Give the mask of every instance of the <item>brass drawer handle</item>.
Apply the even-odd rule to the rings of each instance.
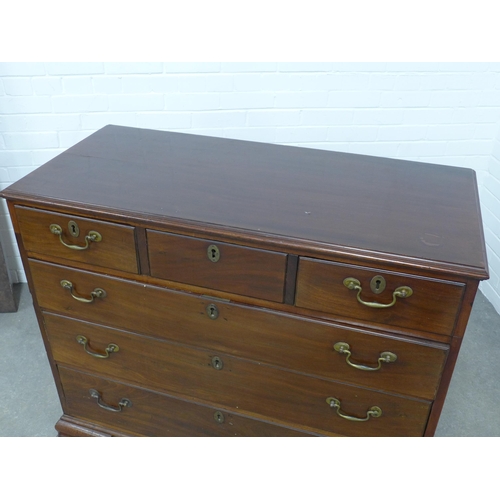
[[[376,418],[380,417],[382,414],[382,410],[378,406],[374,406],[370,407],[366,414],[366,418],[360,418],[351,416],[341,412],[341,408],[339,400],[333,397],[328,397],[326,400],[327,404],[332,408],[335,408],[338,415],[346,420],[358,422],[368,421],[371,417]]]
[[[95,288],[90,294],[92,298],[86,298],[77,296],[73,292],[73,285],[71,281],[65,280],[61,280],[60,285],[65,289],[69,290],[72,297],[76,300],[80,302],[88,303],[92,303],[97,298],[103,298],[107,296],[106,291],[100,288]]]
[[[83,345],[86,353],[96,358],[105,359],[109,358],[111,353],[119,351],[119,347],[115,344],[111,343],[107,346],[105,350],[105,355],[91,350],[88,346],[88,340],[84,335],[79,335],[75,338],[79,344]]]
[[[397,287],[393,293],[393,299],[391,303],[387,304],[383,304],[375,302],[366,302],[362,300],[360,296],[362,291],[360,281],[354,278],[345,278],[343,284],[350,290],[358,290],[357,299],[359,303],[368,307],[375,308],[388,308],[394,306],[396,302],[397,298],[406,298],[410,297],[413,293],[413,291],[410,287],[406,286]]]
[[[101,395],[98,391],[94,389],[90,389],[89,392],[91,397],[97,399],[98,406],[106,410],[114,412],[121,412],[124,407],[131,407],[132,403],[129,399],[123,398],[118,402],[118,407],[114,407],[102,401]]]
[[[85,237],[85,246],[72,245],[67,243],[63,240],[63,234],[61,226],[57,224],[52,224],[48,227],[52,233],[59,236],[59,240],[64,246],[73,250],[85,250],[89,247],[89,243],[94,242],[98,242],[102,240],[101,234],[96,231],[91,230]]]
[[[352,353],[350,350],[350,344],[343,342],[337,342],[334,346],[334,350],[339,353],[347,355],[346,359],[346,363],[354,368],[365,371],[376,371],[380,369],[383,362],[387,363],[391,363],[397,361],[397,355],[391,352],[384,352],[380,353],[380,357],[378,359],[378,364],[376,367],[372,367],[355,363],[350,360]]]

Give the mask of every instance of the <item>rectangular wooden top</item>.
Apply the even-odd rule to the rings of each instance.
[[[8,199],[34,201],[51,205],[84,207],[122,216],[155,220],[185,220],[261,235],[270,241],[307,242],[336,250],[352,251],[355,255],[376,254],[393,256],[396,263],[432,262],[432,267],[449,271],[451,266],[463,274],[487,279],[487,265],[475,172],[470,169],[327,151],[109,125],[93,134],[3,191],[2,196]]]

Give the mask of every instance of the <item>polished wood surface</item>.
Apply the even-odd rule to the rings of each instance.
[[[62,367],[60,373],[66,396],[64,403],[65,410],[69,415],[91,420],[109,428],[121,430],[126,433],[133,429],[135,434],[151,437],[171,436],[182,437],[205,437],[242,436],[246,437],[259,436],[287,437],[306,436],[310,434],[253,419],[243,417],[231,411],[188,402],[183,400],[144,390],[108,379]],[[118,402],[124,397],[129,398],[133,405],[119,413],[100,408],[89,394],[89,389],[95,389],[102,394],[103,403],[116,407]],[[222,413],[224,420],[221,424],[213,416],[218,410]]]
[[[230,245],[216,241],[192,238],[153,231],[147,231],[150,269],[151,275],[157,277],[173,281],[207,287],[217,290],[226,291],[247,296],[260,298],[277,302],[283,302],[286,264],[286,254],[266,251],[235,245]],[[219,260],[213,263],[206,254],[211,245],[215,245],[219,253]]]
[[[297,306],[331,313],[381,324],[395,325],[408,328],[413,326],[420,330],[433,332],[444,335],[451,335],[455,324],[465,286],[461,283],[431,280],[404,274],[391,273],[384,270],[358,267],[323,261],[300,258],[297,282],[296,302]],[[410,297],[397,299],[393,307],[378,309],[361,304],[357,299],[357,291],[348,289],[343,283],[345,278],[358,278],[362,288],[361,300],[370,303],[390,304],[393,299],[393,292],[397,287],[408,286],[412,289],[413,293]],[[372,293],[370,283],[373,278],[380,275],[386,279],[386,290],[379,294]]]
[[[422,343],[316,322],[228,304],[219,304],[222,321],[208,321],[199,314],[189,314],[190,310],[198,311],[192,302],[185,305],[186,321],[177,323],[179,328],[161,330],[164,339],[196,347],[201,347],[216,353],[228,354],[323,378],[340,380],[381,390],[433,400],[448,351],[446,344]],[[120,378],[140,384],[155,383],[155,388],[161,388],[167,367],[165,360],[171,344],[127,332],[44,312],[44,320],[53,355],[56,361],[113,376],[120,370]],[[371,367],[376,366],[380,353],[388,351],[398,355],[395,363],[383,363],[379,371],[365,371],[354,368],[346,363],[345,356],[334,351],[333,347],[336,342],[346,342],[351,346],[353,362]],[[110,343],[118,344],[120,351],[105,360],[90,356],[76,339],[80,334],[89,340],[89,349],[103,354]],[[171,318],[166,314],[162,323],[172,324]],[[134,331],[141,332],[142,328],[137,324]]]
[[[107,126],[2,192],[8,204],[43,338],[64,412],[56,427],[61,436],[231,436],[281,436],[312,435],[335,436],[432,436],[436,428],[479,281],[488,276],[475,178],[471,170],[393,160],[120,127]],[[70,220],[77,222],[82,232],[102,230],[104,240],[83,250],[68,249],[47,228],[53,222],[66,229]],[[349,277],[360,280],[363,301],[390,304],[395,288],[409,285],[414,293],[386,308],[375,309],[361,303],[342,282]],[[120,412],[100,407],[88,391],[92,388],[101,391],[103,404],[117,405],[124,396],[134,401]],[[378,274],[386,280],[386,289],[378,294],[370,290],[370,281]],[[221,258],[212,263],[206,250],[215,243]],[[339,342],[349,344],[350,358],[333,347]],[[383,415],[366,419],[371,406],[380,406]],[[65,231],[64,241],[81,246],[82,234],[72,239]],[[110,342],[120,347],[102,360]],[[330,397],[340,400],[340,410],[326,403]],[[388,351],[398,356],[391,363],[383,362]],[[61,286],[62,279],[72,282],[72,290]],[[77,341],[78,334],[87,337],[87,346]],[[95,298],[98,288],[106,292]]]
[[[34,253],[45,255],[49,258],[59,257],[83,263],[90,263],[112,269],[117,269],[137,274],[138,270],[134,232],[134,228],[126,226],[58,213],[32,209],[19,206],[15,208],[24,246],[29,255]],[[68,248],[61,243],[59,236],[52,233],[48,227],[52,224],[58,224],[63,231],[62,238],[65,243],[82,247],[86,245],[85,236],[91,231],[97,231],[102,237],[102,241],[90,243],[87,249],[83,251]],[[72,237],[68,230],[69,221],[75,221],[78,225],[80,233],[78,237]]]
[[[341,153],[115,126],[107,126],[76,145],[10,187],[3,193],[6,197],[85,207],[130,216],[163,220],[182,220],[238,229],[267,236],[322,242],[340,250],[349,249],[354,255],[363,250],[392,255],[395,261],[427,260],[447,270],[447,263],[461,266],[462,272],[487,277],[486,258],[474,170]],[[119,186],[128,185],[126,194]]]

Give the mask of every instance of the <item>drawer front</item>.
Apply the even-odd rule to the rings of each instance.
[[[103,352],[108,343],[115,343],[120,348],[106,359],[96,359],[79,349],[79,356],[72,355],[68,350],[61,353],[56,350],[55,355],[84,369],[96,368],[100,375],[137,384],[147,384],[148,388],[213,406],[232,409],[258,419],[268,419],[285,426],[304,428],[310,432],[347,435],[423,435],[430,404],[424,402],[353,387],[291,372],[214,351],[190,348],[168,342],[130,336],[129,340],[116,332],[104,336],[104,343],[97,332],[91,349]],[[327,397],[334,397],[343,402],[343,411],[358,418],[366,417],[366,412],[374,405],[382,408],[383,416],[363,422],[352,422],[341,417],[326,403]]]
[[[138,272],[134,231],[133,227],[63,214],[16,206],[16,216],[18,220],[24,246],[29,255],[37,254],[49,257],[62,258],[78,262],[134,273]],[[98,241],[87,241],[86,236],[92,236],[96,231],[102,238]],[[51,225],[56,225],[60,228],[61,234],[55,234],[50,230]],[[77,227],[78,236],[73,236],[71,232]],[[69,248],[67,245],[81,248]]]
[[[398,340],[391,337],[304,319],[254,308],[210,300],[206,298],[86,272],[37,261],[31,261],[31,269],[39,304],[42,308],[101,324],[215,350],[323,377],[344,380],[369,387],[430,399],[434,397],[447,351],[446,347],[436,343],[426,345],[417,342]],[[352,352],[352,362],[374,367],[381,353],[388,351],[397,355],[397,361],[390,363],[381,363],[381,368],[375,372],[365,372],[346,364],[346,355],[335,351],[333,347],[338,342],[348,343]],[[71,281],[74,286],[73,293],[87,297],[96,287],[106,291],[106,297],[86,304],[76,300],[61,285],[62,280]],[[218,316],[214,321],[208,317],[207,309],[213,305],[217,306]],[[73,328],[56,326],[61,330]]]
[[[288,437],[309,435],[302,432],[253,419],[246,418],[223,409],[188,402],[171,397],[59,366],[59,371],[64,393],[64,412],[69,415],[89,420],[96,423],[125,432],[131,428],[135,434],[154,437],[167,436],[193,437],[228,436],[283,436]],[[117,404],[124,398],[132,402],[131,406],[121,406]],[[99,399],[90,395],[91,388],[99,393]],[[100,407],[98,402],[102,405],[107,405],[119,411],[114,411]]]
[[[283,302],[287,254],[261,250],[252,248],[148,230],[147,234],[151,275],[159,278],[262,299],[278,302]]]
[[[398,340],[357,330],[329,325],[227,304],[219,304],[222,321],[212,321],[198,314],[201,309],[194,300],[188,299],[197,311],[188,315],[190,320],[173,332],[168,328],[169,320],[165,318],[163,330],[165,337],[196,347],[203,347],[305,373],[387,391],[428,399],[434,398],[448,350],[447,346],[438,344],[426,345],[414,342]],[[116,344],[121,347],[119,354],[111,355],[107,364],[120,364],[125,357],[132,381],[145,383],[150,379],[149,370],[154,364],[141,362],[143,355],[139,359],[136,354],[144,351],[140,335],[132,335],[119,330],[44,312],[45,324],[55,359],[62,362],[98,371],[102,368],[102,360],[85,354],[83,345],[77,342],[77,337],[82,336],[89,340],[88,348],[102,354],[106,354],[106,347],[110,344]],[[340,343],[347,344],[352,352],[350,356],[333,348]],[[378,360],[387,352],[396,355],[397,359],[388,363]],[[155,358],[160,349],[149,342],[150,350],[145,357]],[[138,362],[139,369],[134,370]]]
[[[301,258],[299,264],[295,305],[299,307],[325,312],[358,320],[367,321],[381,325],[390,325],[451,336],[453,330],[465,287],[462,283],[439,281],[389,272],[378,269],[371,269],[303,258]],[[375,308],[359,302],[358,297],[358,290],[348,288],[343,284],[346,277],[358,280],[361,291],[359,299],[368,304],[376,303],[393,306],[382,308]],[[374,293],[371,289],[371,283],[378,276],[383,277],[386,283],[385,290],[381,293]],[[393,296],[398,287],[411,287],[412,294],[404,298]]]

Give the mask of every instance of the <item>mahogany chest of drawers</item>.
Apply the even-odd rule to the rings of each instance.
[[[64,412],[56,427],[61,436],[425,436],[434,435],[479,281],[488,277],[475,174],[472,170],[381,158],[108,125],[4,190],[30,286],[40,326]]]

